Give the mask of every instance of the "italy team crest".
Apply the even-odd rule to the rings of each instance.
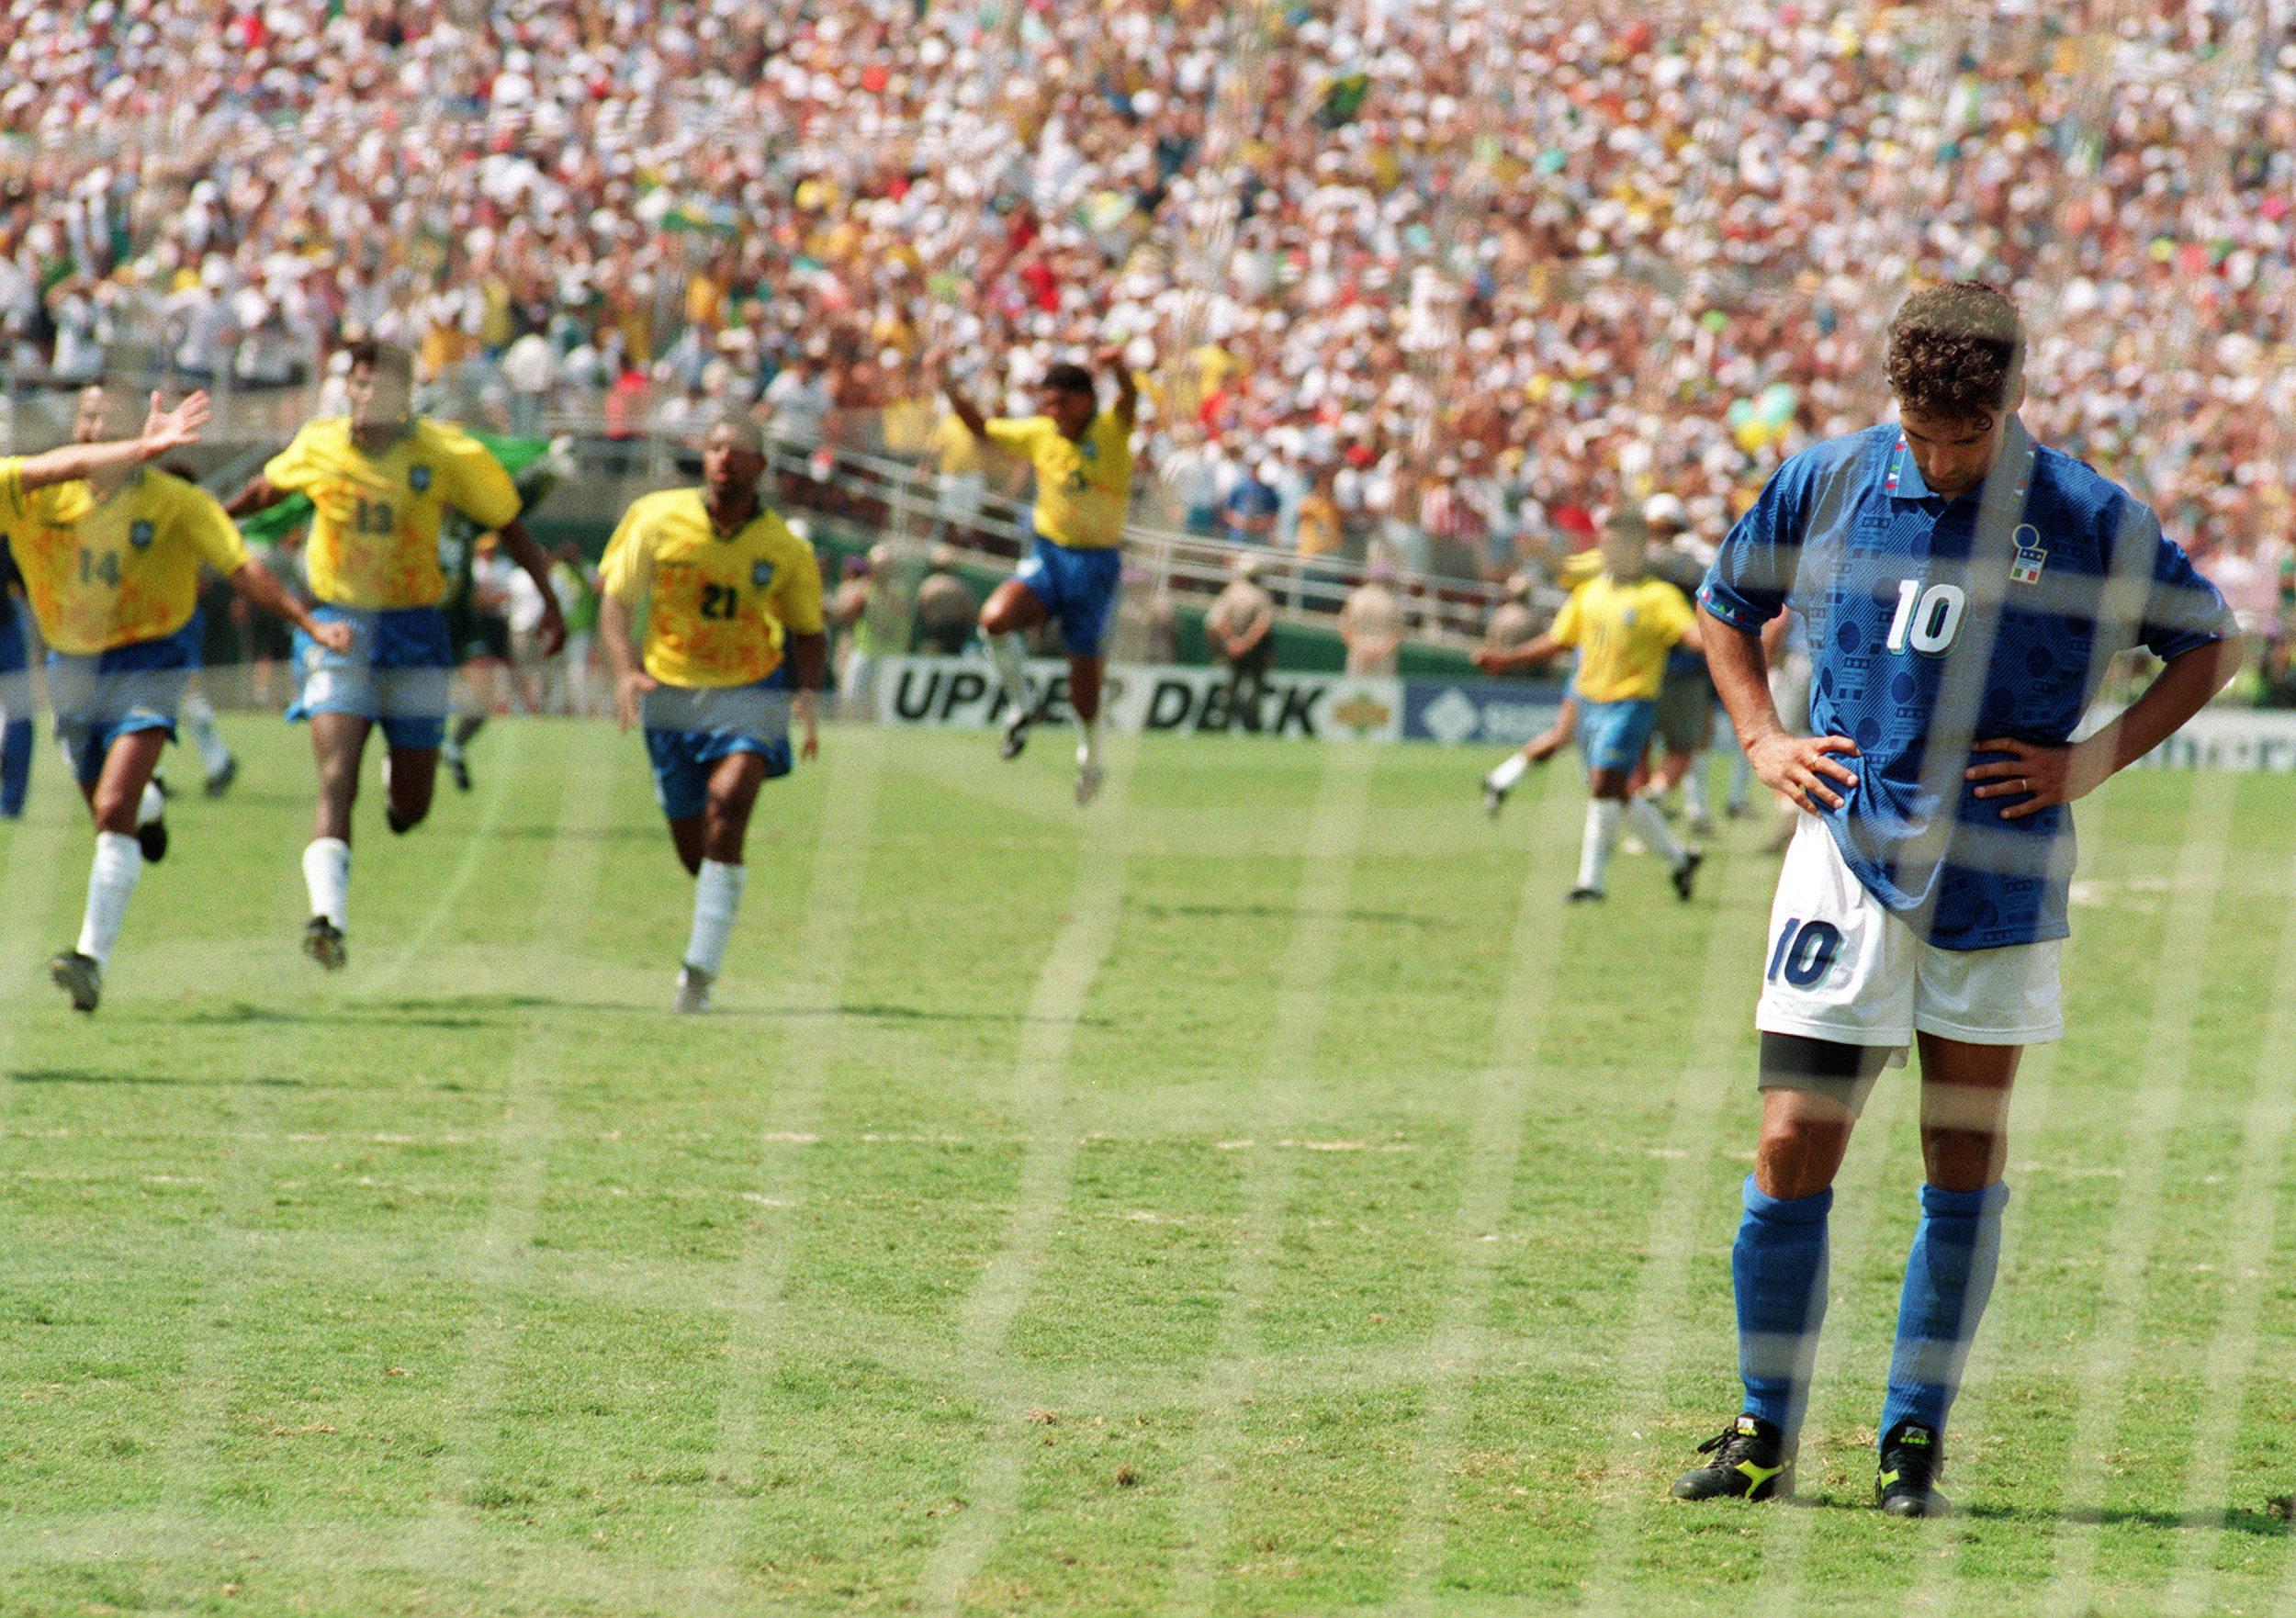
[[[2016,557],[2009,569],[2011,582],[2031,586],[2039,584],[2048,554],[2040,545],[2040,535],[2033,526],[2026,524],[2019,526],[2012,537],[2017,549]]]
[[[129,541],[131,546],[139,550],[147,548],[152,544],[155,534],[154,524],[149,520],[138,520],[131,523],[129,534]]]
[[[410,468],[408,478],[409,485],[416,494],[426,493],[433,484],[433,470],[426,465],[418,464]]]

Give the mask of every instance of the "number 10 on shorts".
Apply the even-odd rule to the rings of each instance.
[[[1775,983],[1781,981],[1796,989],[1810,989],[1823,980],[1836,961],[1844,938],[1839,927],[1827,921],[1790,918],[1779,935],[1769,961],[1765,981]]]

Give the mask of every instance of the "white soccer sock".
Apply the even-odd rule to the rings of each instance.
[[[1485,780],[1488,785],[1502,792],[1511,790],[1528,770],[1530,761],[1519,748],[1487,773]]]
[[[1705,754],[1702,751],[1694,754],[1682,781],[1683,803],[1685,812],[1694,819],[1705,817],[1710,814],[1707,789],[1705,776]]]
[[[165,803],[164,795],[154,782],[146,782],[140,798],[137,820],[138,826],[146,826],[162,819],[164,814]]]
[[[1080,768],[1089,769],[1097,767],[1099,762],[1099,747],[1100,721],[1097,716],[1089,721],[1080,720],[1081,738],[1077,751],[1077,760]]]
[[[1007,698],[1016,715],[1029,711],[1029,694],[1026,667],[1026,641],[1020,634],[1015,632],[987,637],[991,658]]]
[[[1582,834],[1581,859],[1576,887],[1602,892],[1608,862],[1617,841],[1624,807],[1614,799],[1595,798],[1589,800]]]
[[[230,765],[231,758],[216,727],[214,707],[202,691],[186,694],[179,704],[178,717],[186,725],[201,757],[206,774],[213,778]]]
[[[132,836],[99,831],[92,861],[83,926],[76,947],[77,952],[94,959],[101,966],[107,965],[129,898],[137,883],[143,861],[139,845]]]
[[[323,916],[339,930],[347,930],[347,901],[351,860],[350,845],[340,838],[316,838],[307,846],[301,860],[313,916]]]
[[[1626,809],[1626,817],[1649,849],[1663,858],[1670,868],[1679,866],[1687,856],[1687,848],[1674,836],[1658,807],[1648,799],[1636,796]]]
[[[717,976],[738,910],[746,876],[746,865],[723,863],[704,859],[697,876],[692,927],[684,963]]]

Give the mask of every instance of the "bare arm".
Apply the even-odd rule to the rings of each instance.
[[[1512,647],[1480,647],[1471,656],[1475,666],[1486,673],[1503,673],[1531,667],[1540,667],[1550,661],[1565,648],[1549,632],[1542,634],[1532,640]]]
[[[2016,801],[2001,810],[2002,819],[2020,818],[2054,803],[2073,802],[2147,753],[2199,712],[2241,668],[2249,646],[2245,637],[2234,635],[2189,649],[2168,661],[2139,697],[2115,719],[2081,742],[2045,746],[2006,737],[1976,742],[1975,751],[2006,753],[2010,757],[1968,767],[1964,780],[1984,782],[1974,794],[1981,798],[2008,797]]]
[[[824,633],[793,634],[788,636],[787,650],[797,688],[792,706],[803,730],[799,751],[801,758],[809,761],[817,756],[817,697],[826,685],[827,636]]]
[[[639,666],[633,645],[634,612],[630,603],[609,592],[601,599],[598,635],[613,676],[617,717],[624,731],[638,723],[643,694],[657,684]]]
[[[928,354],[926,363],[956,417],[976,439],[987,440],[986,419],[978,409],[958,388],[944,354],[937,349]]]
[[[1844,736],[1807,737],[1792,735],[1778,715],[1769,690],[1766,655],[1761,635],[1730,626],[1701,605],[1697,622],[1709,671],[1751,766],[1764,783],[1806,811],[1840,807],[1843,801],[1830,783],[1854,788],[1859,777],[1835,755],[1858,756],[1855,742]]]
[[[102,474],[125,469],[157,458],[169,451],[197,442],[210,412],[207,394],[193,392],[172,410],[163,410],[159,393],[153,393],[144,428],[136,438],[65,445],[22,460],[18,475],[25,490],[84,479]]]
[[[1117,391],[1113,410],[1116,419],[1129,432],[1136,421],[1138,398],[1137,384],[1119,347],[1109,346],[1100,350],[1097,357],[1115,381]]]
[[[241,565],[227,577],[237,592],[256,606],[294,624],[315,640],[337,651],[348,651],[354,635],[352,624],[340,621],[322,623],[315,619],[302,602],[288,593],[268,571],[252,561]]]
[[[287,499],[290,491],[278,489],[259,472],[249,478],[240,490],[222,505],[226,514],[235,519],[264,510]]]
[[[497,530],[504,549],[535,584],[545,607],[540,625],[542,656],[555,656],[564,646],[566,633],[561,608],[549,578],[550,559],[523,527],[522,521],[515,518]]]

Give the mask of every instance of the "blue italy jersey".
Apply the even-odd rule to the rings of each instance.
[[[2054,746],[2074,736],[2114,654],[2139,645],[2166,660],[2234,633],[2226,605],[2139,500],[2068,455],[2039,447],[2012,419],[2000,457],[1976,494],[1950,502],[1929,492],[1896,425],[1881,425],[1790,457],[1728,537],[1700,591],[1701,603],[1728,625],[1750,632],[1786,607],[1806,617],[1812,666],[1809,731],[1853,739],[1858,783],[1825,818],[1847,863],[1868,890],[1933,945],[1964,950],[2065,938],[2074,847],[2070,810],[2059,804],[2006,822],[1998,813],[2015,799],[1978,799],[1962,776],[1978,741],[2001,737]]]

